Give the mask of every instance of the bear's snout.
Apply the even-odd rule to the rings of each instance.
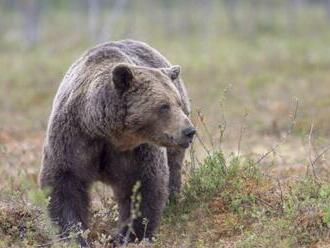
[[[192,142],[193,138],[196,133],[196,129],[192,126],[189,127],[184,129],[182,132],[181,138],[181,142],[179,142],[179,146],[181,146],[183,148],[188,148],[189,146]]]
[[[193,127],[189,127],[183,130],[183,135],[188,138],[191,139],[193,138],[196,132],[196,129]]]

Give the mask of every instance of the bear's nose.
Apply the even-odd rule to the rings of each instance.
[[[184,128],[183,133],[184,135],[189,138],[193,138],[194,134],[195,136],[196,130],[196,129],[192,127],[190,127],[185,129]]]

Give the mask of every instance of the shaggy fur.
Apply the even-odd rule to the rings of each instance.
[[[118,204],[120,217],[119,222],[120,230],[115,241],[122,243],[125,236],[129,238],[128,242],[136,239],[151,238],[158,224],[170,191],[173,195],[180,191],[181,179],[180,172],[185,150],[191,141],[195,131],[188,117],[190,109],[185,87],[179,77],[180,70],[179,66],[173,66],[156,50],[141,42],[126,40],[124,41],[105,43],[86,52],[68,71],[61,84],[55,97],[44,144],[40,182],[41,188],[50,188],[50,196],[49,211],[51,219],[59,225],[62,235],[67,235],[69,231],[88,229],[89,190],[93,182],[101,181],[111,186]],[[132,189],[138,180],[142,185],[139,189],[142,199],[140,207],[141,216],[133,220],[130,212]],[[127,223],[133,223],[133,231],[129,233]],[[87,247],[87,242],[79,237],[80,244]],[[143,218],[148,218],[148,225],[144,227]]]

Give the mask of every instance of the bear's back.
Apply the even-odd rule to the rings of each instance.
[[[61,83],[54,101],[54,107],[67,101],[72,93],[88,87],[88,86],[98,74],[106,71],[110,71],[112,66],[119,63],[126,63],[134,65],[154,68],[169,67],[170,63],[157,51],[144,43],[132,40],[125,40],[121,41],[104,43],[88,50],[70,67]]]
[[[75,62],[74,62],[66,73],[59,87],[53,102],[53,112],[56,111],[56,112],[64,106],[72,103],[72,99],[78,99],[75,97],[83,97],[84,93],[88,88],[89,86],[98,75],[102,73],[109,73],[114,65],[120,63],[128,63],[132,64],[132,61],[122,52],[110,42],[111,43],[105,43],[88,50]]]
[[[154,68],[162,68],[169,67],[171,66],[170,62],[155,49],[151,47],[145,43],[139,41],[131,40],[123,40],[121,41],[109,43],[112,44],[110,45],[117,48],[131,59],[134,64],[138,66],[142,66]]]
[[[126,63],[138,66],[141,66],[153,68],[162,68],[171,66],[170,62],[155,49],[142,42],[131,40],[121,40],[123,41],[110,42],[106,42],[88,50],[70,67],[60,85],[53,103],[53,112],[59,112],[58,109],[62,109],[66,105],[73,103],[79,98],[83,98],[84,93],[96,77],[102,73],[110,73],[112,67],[119,63]],[[174,83],[180,93],[185,106],[184,107],[185,112],[189,113],[190,109],[183,83],[179,80]]]

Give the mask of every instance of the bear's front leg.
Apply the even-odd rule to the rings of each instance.
[[[168,199],[168,181],[169,175],[166,157],[165,150],[149,145],[142,145],[135,151],[136,153],[135,162],[137,163],[135,166],[137,172],[135,184],[130,189],[131,195],[118,201],[120,218],[120,223],[121,229],[118,235],[115,239],[120,244],[137,241],[145,239],[151,240],[159,223],[166,203]]]
[[[89,247],[88,242],[79,234],[87,229],[88,221],[88,212],[89,200],[88,189],[89,185],[75,176],[71,171],[59,171],[54,179],[54,183],[51,187],[50,201],[48,207],[49,213],[52,220],[54,222],[60,227],[61,238],[68,238],[70,234],[75,235],[77,241],[81,247]]]
[[[119,202],[119,209],[121,222],[122,228],[114,241],[120,244],[126,244],[131,242],[140,241],[144,239],[151,240],[155,230],[159,223],[164,209],[165,204],[168,198],[167,188],[166,184],[162,186],[157,182],[153,180],[142,180],[140,188],[136,193],[132,193],[132,199],[126,199],[126,201]],[[140,185],[139,180],[136,185]],[[124,218],[128,216],[128,218]]]

